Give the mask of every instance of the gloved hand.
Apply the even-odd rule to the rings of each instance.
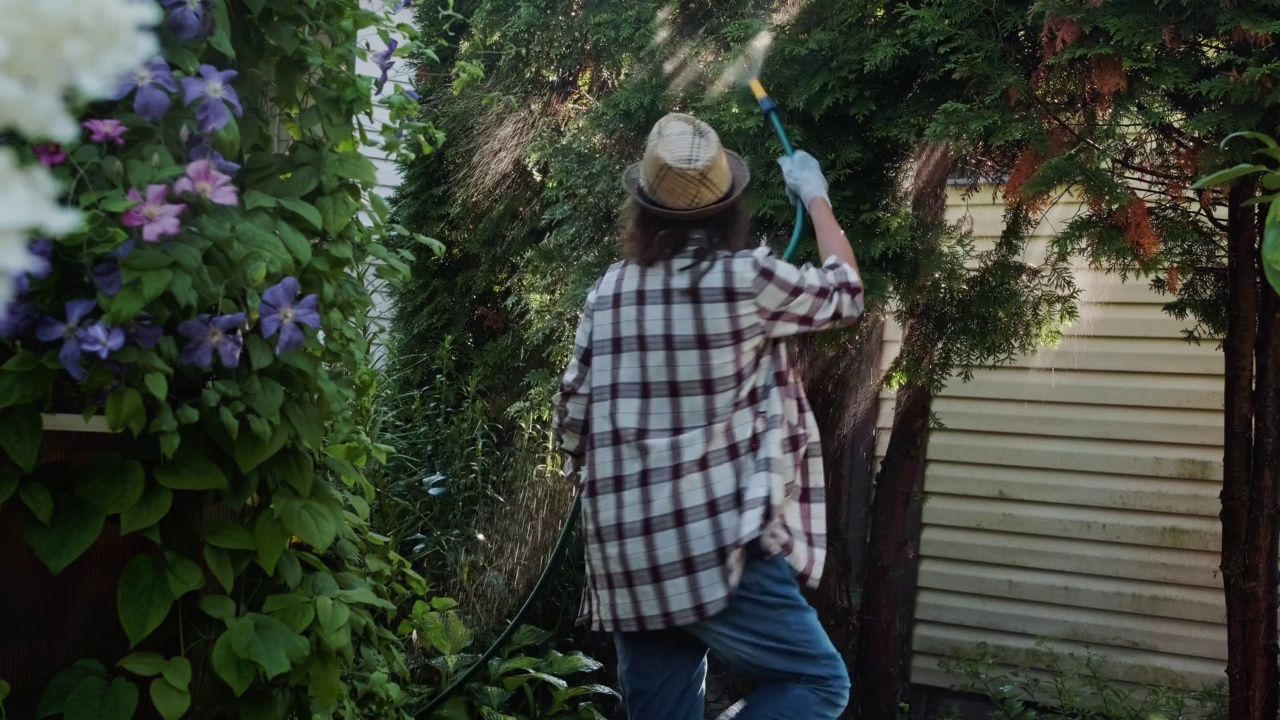
[[[815,198],[824,198],[829,204],[828,184],[816,159],[806,151],[797,151],[791,156],[784,156],[778,159],[789,192],[794,202],[797,197],[807,209]]]

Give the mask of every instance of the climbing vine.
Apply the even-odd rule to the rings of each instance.
[[[4,513],[22,513],[26,543],[55,576],[80,559],[106,530],[148,541],[124,568],[115,593],[118,617],[131,651],[114,663],[85,658],[57,675],[43,693],[37,716],[127,718],[147,702],[164,718],[182,718],[191,707],[245,717],[400,717],[407,693],[395,680],[408,672],[392,618],[402,595],[426,593],[426,581],[368,525],[375,489],[366,473],[391,451],[366,430],[377,376],[371,367],[368,274],[392,281],[405,277],[411,249],[388,250],[382,239],[405,230],[386,223],[387,208],[371,191],[378,178],[362,147],[410,158],[442,140],[429,123],[416,119],[416,96],[386,81],[399,50],[391,33],[429,50],[415,30],[390,19],[400,3],[372,12],[355,0],[161,0],[160,53],[129,74],[113,99],[86,107],[78,141],[20,145],[19,161],[51,168],[84,219],[72,232],[30,242],[36,261],[18,281],[19,296],[0,310],[0,499]],[[113,450],[73,464],[45,461],[48,418],[56,412],[100,416],[113,434]],[[365,56],[381,71],[380,79],[357,74],[355,62]],[[375,104],[384,107],[390,123],[374,121]]]

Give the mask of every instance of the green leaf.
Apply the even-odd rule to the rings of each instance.
[[[193,450],[183,448],[178,451],[173,460],[155,471],[155,477],[162,486],[179,490],[202,490],[217,489],[224,490],[228,488],[228,481],[219,467],[205,456]]]
[[[231,687],[236,697],[242,696],[256,678],[256,669],[254,664],[239,657],[232,648],[231,628],[220,635],[214,644],[212,654],[212,664],[217,675]],[[231,621],[232,625],[241,621],[237,618]]]
[[[291,589],[295,589],[300,585],[302,578],[302,569],[296,553],[289,549],[282,553],[279,558],[278,564],[278,577]]]
[[[213,133],[214,148],[225,157],[233,158],[240,154],[241,139],[239,123],[234,116],[229,116],[227,124]]]
[[[0,504],[2,504],[10,498],[17,490],[19,482],[19,476],[14,472],[7,470],[0,470]]]
[[[0,409],[0,446],[18,467],[29,472],[35,468],[39,455],[42,436],[42,420],[37,408],[29,403]]]
[[[248,473],[278,452],[290,438],[292,434],[282,429],[274,434],[270,439],[265,441],[252,434],[245,434],[236,439],[234,453],[237,465],[242,473]]]
[[[210,545],[206,545],[203,551],[204,558],[210,571],[222,586],[226,592],[231,592],[234,584],[235,574],[234,568],[229,554],[221,548]]]
[[[280,205],[298,215],[305,220],[317,230],[322,229],[323,225],[321,214],[316,207],[304,201],[294,198],[286,197],[282,197],[277,199]]]
[[[335,194],[323,196],[317,199],[316,206],[322,219],[324,229],[329,233],[336,236],[355,219],[359,209],[358,204],[347,194],[340,192]]]
[[[163,373],[155,372],[145,374],[144,382],[148,390],[153,396],[162,401],[166,399],[168,395],[168,382],[167,378]]]
[[[15,372],[8,370],[0,371],[0,408],[5,408],[36,401],[45,395],[56,373],[53,369],[41,365],[27,372]]]
[[[272,196],[257,190],[250,190],[244,194],[242,199],[246,210],[252,210],[258,208],[273,208],[277,206],[277,200]]]
[[[166,662],[165,658],[157,652],[147,651],[130,654],[117,662],[118,666],[140,676],[147,677],[153,677],[159,675]]]
[[[164,678],[177,689],[185,690],[189,687],[192,677],[192,667],[190,662],[186,657],[178,656],[166,661],[161,671]]]
[[[139,272],[154,271],[170,267],[174,261],[173,257],[157,249],[151,249],[144,247],[128,253],[120,262],[121,268]]]
[[[286,528],[318,551],[324,551],[330,546],[336,537],[340,520],[334,508],[315,498],[303,498],[284,496],[277,496],[273,503]]]
[[[269,366],[274,360],[274,352],[269,342],[255,334],[245,338],[245,344],[251,367],[254,371],[259,371]]]
[[[305,267],[312,259],[312,248],[311,243],[307,236],[283,219],[278,219],[276,225],[278,235],[291,255],[295,258],[299,267]]]
[[[602,664],[595,660],[579,653],[565,655],[553,650],[548,652],[542,665],[542,671],[557,676],[563,676],[576,673],[593,672],[601,668]]]
[[[134,460],[126,460],[118,453],[112,452],[97,457],[84,472],[76,491],[77,497],[89,504],[100,507],[108,514],[119,514],[135,506],[141,498],[146,487],[145,473],[141,464]]]
[[[141,289],[131,283],[110,299],[106,319],[114,325],[123,325],[140,314],[145,306],[146,302]]]
[[[133,432],[135,436],[139,435],[145,427],[146,419],[146,412],[141,394],[133,388],[122,387],[114,390],[108,395],[106,405],[106,419],[111,430],[116,433],[128,427]]]
[[[235,603],[230,597],[223,595],[207,595],[201,597],[198,604],[201,610],[211,617],[228,623],[237,616],[237,608]]]
[[[83,681],[94,677],[101,678],[105,673],[105,668],[99,661],[91,659],[82,659],[57,674],[45,688],[36,711],[36,718],[43,718],[63,712],[66,707],[69,696]]]
[[[243,526],[226,519],[218,520],[205,535],[205,541],[214,546],[227,549],[257,551],[257,544],[251,532]]]
[[[66,699],[64,716],[66,720],[131,720],[137,707],[138,699],[138,688],[130,681],[117,677],[109,683],[104,677],[88,677],[76,687]]]
[[[309,685],[309,694],[321,703],[325,709],[331,709],[337,702],[340,692],[341,668],[337,658],[332,655],[314,656],[308,665]]]
[[[245,385],[244,400],[260,416],[273,421],[278,417],[285,393],[284,388],[279,382],[268,377],[252,376],[251,381],[246,381]]]
[[[300,403],[291,403],[284,406],[284,412],[298,436],[307,447],[314,450],[322,450],[323,442],[323,427],[318,413],[313,406],[305,406]]]
[[[1190,189],[1198,190],[1225,184],[1237,178],[1267,170],[1266,166],[1254,164],[1242,164],[1216,172],[1197,181]]]
[[[346,152],[327,156],[330,171],[343,178],[355,181],[364,185],[372,186],[377,184],[376,170],[371,161],[361,153],[355,152]]]
[[[132,646],[136,645],[160,626],[167,616],[174,601],[168,579],[168,572],[160,560],[148,555],[140,555],[133,558],[122,573],[117,590],[117,603],[120,620]]]
[[[53,499],[47,487],[36,481],[26,481],[21,484],[18,496],[40,522],[48,524],[52,518],[53,508]]]
[[[149,304],[153,302],[171,286],[174,275],[174,271],[167,269],[148,272],[139,274],[140,288],[144,301]]]
[[[230,638],[231,647],[238,657],[251,661],[262,668],[267,680],[289,671],[292,664],[304,660],[310,652],[310,643],[303,637],[275,618],[257,613],[249,613],[232,622],[226,633]]]
[[[120,521],[121,525],[120,531],[122,535],[153,526],[167,515],[172,503],[172,493],[168,488],[157,486],[149,486],[136,504],[129,509],[121,513]]]
[[[1263,241],[1261,247],[1261,258],[1264,274],[1273,291],[1280,294],[1280,221],[1269,221],[1265,228]],[[1271,210],[1273,214],[1280,215],[1279,204],[1273,204]]]
[[[285,623],[294,632],[302,633],[316,617],[315,607],[311,599],[295,593],[270,595],[263,604],[263,611]]]
[[[293,197],[300,197],[313,191],[319,184],[320,177],[316,168],[311,165],[302,165],[293,169],[281,188],[281,194]]]
[[[198,590],[204,586],[205,580],[203,572],[196,563],[173,552],[166,550],[165,555],[168,572],[169,587],[174,598],[179,598],[187,593]]]
[[[302,497],[310,496],[315,476],[314,463],[310,455],[304,452],[296,451],[280,452],[271,462],[269,470],[295,490]]]
[[[1268,148],[1273,148],[1277,147],[1276,141],[1271,137],[1265,134],[1259,132],[1245,131],[1239,131],[1229,135],[1221,141],[1220,148],[1224,149],[1229,144],[1231,140],[1238,138],[1247,138],[1255,140],[1261,143]]]
[[[258,551],[257,563],[269,574],[274,574],[277,561],[289,542],[290,534],[281,521],[268,509],[258,514],[255,520],[253,533]]]
[[[54,575],[58,574],[91,547],[100,535],[106,519],[106,513],[101,508],[76,500],[58,503],[49,524],[28,521],[25,526],[26,537],[36,554],[49,568]]]
[[[181,720],[190,708],[191,696],[188,690],[176,687],[164,678],[157,678],[152,681],[149,690],[151,699],[154,706],[164,720]]]

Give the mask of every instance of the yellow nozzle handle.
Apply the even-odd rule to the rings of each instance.
[[[763,100],[767,95],[766,91],[759,79],[754,77],[749,80],[750,88],[754,96],[757,101]]]

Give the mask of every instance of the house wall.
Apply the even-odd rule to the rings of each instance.
[[[383,346],[378,340],[391,318],[392,309],[385,282],[371,276],[368,281],[373,295],[374,305],[371,314],[378,331],[373,350],[375,363],[380,364],[384,358]],[[374,148],[364,147],[361,151],[374,163],[378,181],[375,192],[388,201],[401,183],[401,174],[394,160]],[[405,59],[398,57],[389,74],[389,79],[384,92],[390,93],[397,83],[407,88],[412,88],[412,77]],[[374,29],[370,28],[361,32],[360,42],[374,52],[383,49],[384,45]],[[368,126],[377,127],[390,120],[389,110],[375,105],[373,123],[366,118],[360,119]],[[358,58],[356,64],[357,72],[376,79],[381,73],[370,60]],[[388,0],[361,0],[361,6],[369,10],[384,11],[389,4]],[[413,24],[412,7],[400,9],[394,16],[396,21]],[[406,39],[393,31],[392,36],[403,45]]]
[[[1114,679],[1143,683],[1200,685],[1221,680],[1225,662],[1225,612],[1218,568],[1218,495],[1222,472],[1223,357],[1211,343],[1196,347],[1181,340],[1184,325],[1161,312],[1162,299],[1141,282],[1121,283],[1118,278],[1081,267],[1077,276],[1084,290],[1080,318],[1059,346],[1017,360],[1013,366],[979,370],[971,383],[952,382],[934,406],[945,428],[934,432],[930,444],[914,638],[913,682],[946,688],[958,682],[937,668],[941,658],[984,641],[1017,664],[1028,662],[1037,640],[1050,637],[1061,652],[1092,650],[1107,657]],[[1003,207],[987,192],[964,201],[957,189],[948,200],[951,220],[968,219],[980,246],[1000,234]],[[1064,201],[1049,212],[1026,259],[1035,263],[1047,240],[1079,207]],[[892,394],[881,400],[879,451],[883,454],[892,417]],[[901,342],[900,328],[888,330],[882,362],[887,369]]]

